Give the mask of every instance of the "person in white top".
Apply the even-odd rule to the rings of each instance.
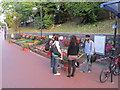
[[[62,52],[60,48],[59,37],[59,35],[56,35],[54,40],[55,40],[53,44],[54,45],[55,44],[57,48],[57,49],[61,56],[55,55],[57,54],[52,53],[53,59],[54,57],[53,64],[53,74],[55,75],[59,75],[61,74],[57,72],[57,70],[58,64],[60,59],[62,59]]]
[[[91,62],[92,58],[92,57],[94,53],[94,42],[90,39],[90,35],[86,35],[85,46],[84,45],[85,58],[84,64],[82,70],[82,72],[85,72],[87,68],[88,65],[88,72],[89,74],[92,70],[91,71],[92,64],[92,60]]]

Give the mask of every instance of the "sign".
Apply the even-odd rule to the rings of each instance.
[[[113,28],[116,29],[118,28],[118,25],[113,25]]]
[[[105,46],[106,36],[95,36],[94,39],[95,46],[95,50],[96,54],[105,55]]]

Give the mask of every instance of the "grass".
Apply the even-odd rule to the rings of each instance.
[[[77,25],[77,23],[75,21],[71,22],[66,22],[66,23],[53,26],[50,28],[46,30],[43,30],[43,32],[52,32],[67,33],[94,33],[109,34],[113,34],[114,29],[112,27],[114,24],[115,23],[114,20],[103,20],[105,21],[101,21],[91,24],[87,24],[85,25],[81,24]],[[40,30],[37,30],[32,27],[26,27],[24,28],[20,28],[21,32],[40,32]],[[9,33],[17,33],[11,29],[10,28]]]
[[[30,27],[24,27],[22,28],[21,26],[20,31],[21,32],[38,32],[38,30],[34,29],[36,28]],[[18,31],[14,31],[14,29],[13,28],[9,28],[9,33],[20,33]]]

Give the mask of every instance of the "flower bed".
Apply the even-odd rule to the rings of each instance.
[[[33,40],[29,39],[21,38],[22,39],[14,40],[14,44],[15,43],[21,46],[25,45],[29,45],[29,47],[31,47],[40,43],[40,41],[38,40]]]
[[[8,43],[12,43],[14,41],[12,39],[8,39]]]
[[[22,46],[23,50],[26,51],[30,49],[32,51],[38,54],[48,58],[50,57],[50,53],[49,52],[45,50],[45,42],[46,42],[50,39],[48,37],[44,36],[42,38],[44,42],[43,44],[43,42],[41,43],[40,39],[39,41],[40,37],[36,35],[20,35],[21,37],[21,39],[16,40],[13,42],[21,46]],[[68,47],[70,43],[69,39],[64,38],[62,42],[63,45],[62,50],[63,56],[63,60],[60,60],[60,64],[63,65],[65,71],[67,71],[68,66],[68,62],[66,61],[68,61],[67,52]],[[80,53],[84,53],[84,52],[80,50],[79,54]],[[77,41],[80,43],[80,40]]]
[[[62,44],[66,45],[64,46],[69,46],[70,45],[70,41],[68,39],[64,38],[62,42]]]

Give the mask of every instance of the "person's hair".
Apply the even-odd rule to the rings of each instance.
[[[54,37],[56,34],[53,34]]]
[[[59,35],[55,36],[54,40],[59,41],[59,36],[57,36]]]
[[[73,44],[74,44],[75,47],[77,43],[77,39],[75,35],[72,35],[70,41],[70,45]]]
[[[90,35],[86,35],[86,37],[90,37]]]
[[[59,33],[58,35],[57,33],[56,36],[60,37]]]

